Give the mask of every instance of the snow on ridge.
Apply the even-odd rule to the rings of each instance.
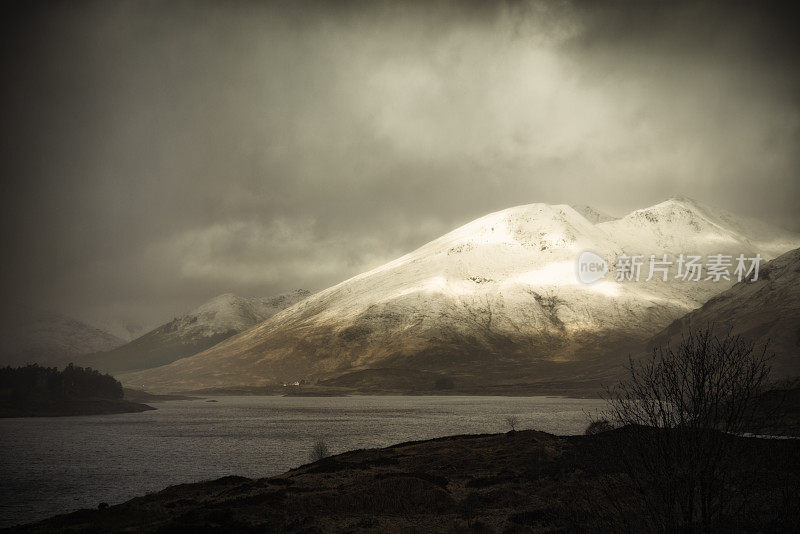
[[[542,250],[565,248],[573,249],[580,244],[578,238],[586,233],[593,234],[601,240],[605,240],[607,236],[596,230],[594,224],[569,205],[550,205],[543,202],[512,207],[488,214],[459,227],[405,255],[376,268],[344,281],[343,283],[391,270],[407,264],[417,262],[421,258],[434,254],[455,255],[465,253],[482,246],[509,247],[523,246],[533,248],[538,247]]]
[[[682,254],[699,254],[703,255],[718,254],[760,253],[765,259],[770,259],[790,249],[800,246],[800,236],[751,218],[737,216],[728,212],[682,196],[675,196],[647,208],[638,209],[619,219],[602,223],[598,225],[616,239],[628,253],[652,254],[667,253],[674,255]]]
[[[425,354],[431,348],[443,366],[465,351],[485,351],[487,365],[493,364],[495,352],[510,351],[522,359],[536,354],[551,361],[567,361],[601,350],[593,340],[608,335],[628,342],[645,339],[728,287],[729,283],[660,281],[620,283],[610,273],[605,280],[589,285],[578,282],[575,262],[580,253],[589,249],[613,265],[622,251],[646,254],[666,252],[723,253],[723,245],[741,252],[760,252],[767,259],[767,251],[746,231],[747,223],[684,198],[674,198],[621,218],[595,224],[573,207],[565,205],[528,204],[491,213],[459,227],[401,257],[321,291],[280,312],[260,324],[205,351],[160,368],[128,375],[125,380],[162,387],[263,383],[287,377],[318,377],[352,368],[384,365],[394,358]]]
[[[196,308],[157,329],[170,336],[188,339],[242,331],[270,317],[278,312],[310,295],[308,290],[295,290],[269,297],[242,297],[229,293],[221,294],[202,304]]]
[[[597,293],[606,296],[626,296],[653,301],[661,299],[634,285],[622,287],[609,276],[609,284],[585,287],[575,276],[575,261],[579,253],[588,250],[600,255],[613,267],[619,254],[624,252],[641,254],[682,253],[761,253],[765,260],[775,256],[773,249],[761,246],[738,229],[748,226],[748,220],[740,224],[735,216],[681,196],[676,196],[650,207],[636,210],[621,218],[595,224],[572,206],[537,203],[517,206],[491,213],[465,224],[397,259],[346,280],[318,293],[308,304],[295,305],[274,316],[270,323],[289,320],[322,307],[317,317],[357,314],[372,302],[383,303],[425,294],[444,294],[460,299],[489,293],[502,294],[534,287],[572,287],[579,291]],[[670,302],[688,309],[699,304],[724,287],[704,284],[690,297],[680,296],[681,290],[664,283],[658,290]],[[780,252],[793,248],[789,242]]]

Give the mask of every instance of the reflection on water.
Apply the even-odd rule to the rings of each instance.
[[[603,407],[601,400],[542,397],[358,397],[218,397],[216,404],[200,400],[152,403],[159,410],[142,413],[58,418],[0,419],[0,527],[31,521],[80,508],[95,507],[101,500],[113,504],[174,484],[215,478],[232,474],[253,477],[274,475],[307,462],[309,451],[315,440],[325,439],[334,453],[353,449],[381,447],[396,443],[455,434],[491,433],[505,430],[503,419],[508,415],[518,415],[522,423],[517,428],[533,428],[557,434],[579,434],[587,425],[587,413]]]

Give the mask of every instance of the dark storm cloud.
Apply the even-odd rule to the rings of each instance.
[[[264,295],[294,287],[322,288],[402,254],[460,224],[496,209],[536,201],[590,204],[618,215],[677,193],[798,230],[800,110],[792,14],[735,3],[598,2],[430,3],[331,3],[91,2],[40,4],[5,18],[2,124],[4,287],[12,297],[88,318],[116,315],[156,322],[223,291]]]

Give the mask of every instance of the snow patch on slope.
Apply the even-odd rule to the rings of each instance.
[[[598,226],[614,237],[629,254],[669,253],[673,255],[684,254],[737,254],[746,252],[759,253],[767,259],[771,258],[799,245],[797,235],[749,218],[739,217],[727,212],[684,197],[676,196],[653,206],[635,211],[619,219],[602,223]]]
[[[271,297],[242,297],[229,293],[220,295],[155,330],[169,337],[175,337],[183,340],[203,338],[231,332],[240,332],[270,317],[278,312],[310,295],[308,290],[296,290]]]

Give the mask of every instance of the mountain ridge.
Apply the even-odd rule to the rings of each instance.
[[[755,343],[757,350],[766,345],[776,356],[772,363],[775,378],[784,378],[800,375],[800,248],[785,253],[767,263],[761,268],[758,280],[740,282],[709,300],[701,307],[676,320],[653,338],[650,347],[679,344],[682,331],[710,328],[720,334],[729,333],[740,336]]]
[[[266,319],[281,310],[309,296],[310,291],[299,289],[268,297],[240,297],[230,293],[221,294],[193,309],[185,314],[159,326],[126,344],[111,351],[80,358],[80,363],[108,372],[120,372],[163,365],[206,349]]]
[[[720,243],[769,259],[777,246],[759,231],[751,235],[742,232],[735,216],[687,200],[674,198],[621,218],[595,224],[568,205],[529,204],[495,212],[470,222],[390,262],[332,286],[204,352],[163,367],[121,376],[122,381],[163,391],[232,385],[263,385],[284,381],[324,379],[365,368],[406,368],[449,374],[462,381],[545,380],[588,378],[603,375],[604,362],[616,361],[672,322],[732,284],[703,281],[690,284],[655,279],[645,283],[619,283],[614,278],[614,259],[624,252],[668,253],[680,246],[691,246],[690,252],[718,253]],[[591,250],[609,263],[612,272],[604,279],[590,285],[577,282],[575,261],[580,251]],[[800,238],[776,229],[773,234],[790,241],[800,245]],[[668,230],[671,224],[689,237],[671,239]]]

